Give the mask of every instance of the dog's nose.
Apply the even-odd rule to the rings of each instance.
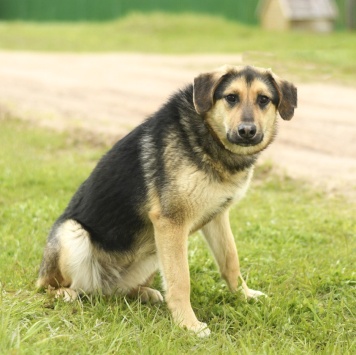
[[[255,124],[251,123],[241,123],[238,127],[238,135],[242,138],[246,139],[250,139],[254,138],[257,132],[257,129]]]

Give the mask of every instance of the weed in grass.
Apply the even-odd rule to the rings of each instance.
[[[119,297],[85,296],[72,303],[67,303],[36,292],[34,286],[47,232],[78,186],[87,176],[105,150],[86,143],[74,142],[65,136],[38,129],[17,121],[1,121],[0,137],[2,145],[0,152],[0,353],[93,354],[135,353],[152,354],[161,353],[234,354],[238,353],[297,354],[351,354],[356,352],[356,301],[355,297],[356,243],[355,204],[339,198],[327,198],[319,191],[309,189],[305,183],[269,174],[267,165],[257,169],[255,182],[244,200],[232,210],[231,219],[240,255],[243,273],[248,278],[250,286],[268,293],[269,298],[246,302],[241,294],[231,294],[221,280],[203,239],[198,233],[190,238],[189,253],[192,287],[192,304],[199,318],[208,323],[214,333],[208,339],[199,339],[173,325],[165,305],[152,306]],[[155,286],[160,287],[158,277]]]

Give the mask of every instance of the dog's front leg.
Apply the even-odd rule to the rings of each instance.
[[[232,292],[236,292],[238,287],[238,279],[241,279],[242,286],[246,297],[249,298],[256,298],[263,295],[265,296],[262,292],[249,289],[241,274],[239,260],[237,250],[231,229],[229,219],[229,210],[225,210],[202,228],[203,233],[211,249],[219,268],[221,275]]]
[[[187,227],[176,223],[170,219],[160,215],[159,213],[151,213],[150,218],[154,226],[155,239],[157,251],[160,263],[166,289],[165,298],[167,305],[171,312],[175,323],[182,327],[195,332],[199,336],[203,337],[209,335],[210,331],[205,323],[199,322],[191,306],[190,299],[190,281],[187,245],[189,231]]]

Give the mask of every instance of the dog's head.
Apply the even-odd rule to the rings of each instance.
[[[247,67],[224,66],[215,71],[202,74],[194,79],[194,105],[197,113],[203,117],[226,149],[238,154],[254,154],[265,148],[273,139],[276,133],[276,127],[277,111],[283,120],[290,120],[293,116],[297,103],[297,90],[294,85],[277,77],[271,70],[247,66]]]

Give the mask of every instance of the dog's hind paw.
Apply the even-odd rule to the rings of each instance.
[[[71,302],[77,299],[78,298],[78,294],[75,290],[68,288],[61,288],[55,291],[55,298],[64,298],[62,299],[66,302]]]
[[[140,286],[139,288],[133,291],[128,295],[131,296],[137,296],[143,304],[144,303],[151,303],[151,304],[163,302],[163,297],[159,291],[145,286]]]

